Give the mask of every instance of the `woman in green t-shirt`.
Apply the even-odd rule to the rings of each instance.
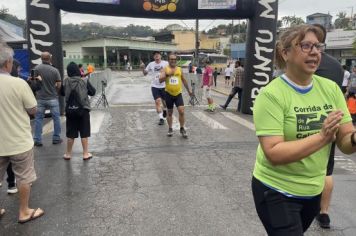
[[[326,45],[322,43],[323,33],[319,28],[309,25],[301,25],[285,31],[277,44],[276,53],[276,63],[285,73],[274,80],[264,88],[257,98],[254,107],[254,120],[257,134],[260,143],[257,150],[255,167],[253,173],[252,185],[253,195],[257,212],[266,230],[269,235],[301,235],[308,229],[320,208],[320,197],[323,189],[326,170],[331,144],[334,139],[342,153],[350,154],[356,151],[355,131],[342,93],[337,84],[330,80],[314,75],[320,63],[321,53]]]

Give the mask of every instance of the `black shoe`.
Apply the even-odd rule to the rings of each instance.
[[[57,140],[53,140],[52,143],[52,144],[57,145],[55,144],[60,144],[64,141],[61,139]]]
[[[222,109],[226,110],[228,108],[224,105],[219,105]]]
[[[163,117],[166,118],[167,116],[167,111],[165,110],[163,110]]]
[[[173,135],[173,129],[171,128],[169,128],[169,130],[167,134],[168,137],[172,137]]]
[[[42,147],[44,145],[40,142],[36,142],[35,140],[34,145],[34,146],[38,147]]]
[[[160,119],[158,125],[164,125],[164,119]]]
[[[188,138],[188,136],[185,129],[182,127],[180,128],[180,132],[183,138]]]
[[[320,227],[323,228],[329,229],[330,227],[330,219],[328,214],[319,214],[316,218],[316,219],[318,222]]]

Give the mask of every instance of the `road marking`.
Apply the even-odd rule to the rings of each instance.
[[[196,117],[196,118],[200,120],[209,127],[213,129],[221,129],[226,130],[227,128],[223,125],[213,119],[202,112],[192,112],[192,115]]]
[[[51,118],[50,118],[51,120],[47,123],[44,125],[42,131],[43,129],[42,135],[45,135],[50,133],[54,131],[53,119]],[[60,120],[61,125],[63,125],[65,123],[66,119],[66,117],[62,116],[61,115]]]
[[[96,134],[99,133],[100,128],[103,122],[105,115],[105,113],[98,111],[92,111],[91,114],[91,119],[90,117],[91,123],[91,132],[92,134]]]
[[[173,117],[173,122],[172,126],[173,130],[180,130],[180,126],[179,119],[175,116],[173,114],[172,119]]]
[[[222,112],[221,114],[227,118],[236,122],[243,126],[244,126],[249,129],[255,131],[255,127],[253,123],[246,120],[238,116],[228,112]]]
[[[356,174],[356,163],[352,160],[346,157],[342,156],[336,156],[334,157],[337,167],[338,167],[351,172],[354,174]]]

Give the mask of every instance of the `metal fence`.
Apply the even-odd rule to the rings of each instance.
[[[195,96],[200,104],[202,103],[203,91],[202,87],[201,89],[202,81],[202,76],[201,74],[185,73],[184,72],[184,76],[187,81],[190,88],[193,92]],[[184,89],[183,90],[183,95],[185,103],[188,104],[188,103],[190,99],[188,92]]]
[[[101,93],[103,90],[103,85],[105,89],[106,88],[107,88],[107,84],[108,86],[112,79],[112,72],[110,69],[106,69],[102,71],[98,71],[91,74],[89,79],[90,83],[94,86],[97,92],[97,94]],[[106,83],[106,86],[105,85]]]

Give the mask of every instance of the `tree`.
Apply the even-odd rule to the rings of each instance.
[[[3,6],[0,10],[0,19],[1,19],[8,22],[20,27],[24,29],[25,27],[25,20],[18,19],[16,16],[9,14],[9,9],[4,7]]]
[[[283,24],[287,27],[290,27],[302,24],[306,23],[305,22],[301,17],[291,16],[283,16],[281,20]]]
[[[335,28],[340,29],[345,29],[349,28],[350,23],[350,19],[348,18],[346,18],[346,12],[339,12],[337,15],[337,19],[336,19],[334,24],[335,26]]]

